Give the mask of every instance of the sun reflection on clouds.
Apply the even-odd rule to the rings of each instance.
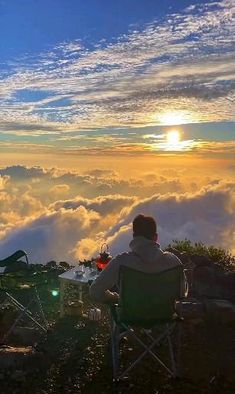
[[[149,143],[150,150],[153,151],[177,152],[190,151],[200,147],[202,143],[198,140],[190,139],[183,139],[183,135],[182,134],[179,130],[175,129],[174,130],[170,130],[161,136],[161,140],[157,142],[153,142],[156,140],[160,137],[153,134],[152,133],[151,137],[153,141],[150,145]]]
[[[200,143],[199,141],[191,140],[181,140],[183,141],[178,141],[178,143],[172,144],[167,141],[151,144],[151,150],[157,151],[176,152],[190,151],[200,147]]]
[[[165,136],[165,134],[144,134],[142,138],[145,139],[163,139]]]

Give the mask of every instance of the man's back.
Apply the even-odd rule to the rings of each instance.
[[[131,252],[120,255],[122,258],[121,265],[125,265],[129,266],[134,269],[148,273],[154,272],[154,273],[163,271],[176,265],[182,264],[176,256],[171,253],[167,252],[163,252],[158,243],[153,240],[148,239],[142,236],[137,236],[130,242],[130,246]]]
[[[130,244],[131,251],[129,252],[123,253],[115,257],[92,285],[90,289],[90,294],[92,298],[102,302],[112,298],[112,292],[109,291],[115,286],[118,286],[120,266],[126,266],[136,270],[148,273],[155,273],[160,272],[181,264],[180,260],[176,256],[171,253],[162,251],[159,244],[154,241],[141,236],[135,236]]]

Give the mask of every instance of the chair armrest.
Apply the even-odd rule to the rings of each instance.
[[[187,300],[187,298],[183,297],[179,299],[178,299],[176,303],[175,304],[175,310],[177,315],[180,319],[184,319],[182,317],[182,306],[183,302]]]

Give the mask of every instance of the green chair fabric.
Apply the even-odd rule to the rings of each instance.
[[[181,307],[176,314],[176,301],[180,301],[184,297],[185,283],[185,279],[182,264],[167,270],[156,273],[144,273],[125,266],[121,266],[119,276],[120,297],[119,304],[111,307],[112,332],[111,336],[113,377],[114,382],[118,381],[129,374],[130,371],[148,355],[152,357],[167,373],[174,377],[179,375],[179,371],[181,340],[181,323],[183,320],[180,313]],[[120,358],[120,341],[123,336],[129,336],[141,346],[143,351],[132,363],[125,367],[121,367]],[[167,345],[170,357],[171,367],[160,358],[156,351],[161,345]],[[148,342],[142,340],[137,334],[143,332]],[[172,336],[176,335],[176,343],[173,343]]]
[[[145,327],[149,327],[155,324],[172,320],[175,316],[175,301],[181,297],[183,280],[183,271],[182,266],[177,266],[159,273],[145,273],[132,269],[128,267],[122,266],[120,270],[120,302],[117,311],[118,320],[134,325]]]

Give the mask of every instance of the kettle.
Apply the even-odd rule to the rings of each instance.
[[[112,258],[108,250],[109,248],[107,244],[105,242],[101,247],[99,256],[96,259],[96,265],[99,271],[103,270],[106,267]]]

